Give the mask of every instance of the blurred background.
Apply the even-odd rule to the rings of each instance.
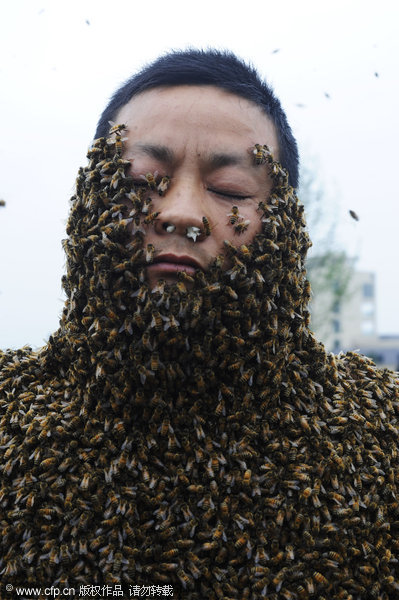
[[[381,363],[396,367],[399,361],[399,284],[397,274],[397,250],[399,207],[396,179],[399,150],[399,65],[399,4],[393,0],[368,1],[352,0],[290,0],[247,2],[201,0],[197,3],[154,0],[150,3],[131,0],[15,0],[0,5],[1,92],[0,181],[0,285],[0,347],[41,346],[57,327],[64,299],[60,284],[65,262],[61,245],[78,167],[86,163],[86,152],[94,134],[97,120],[113,91],[138,69],[166,51],[191,47],[229,49],[253,65],[274,88],[282,103],[298,141],[302,163],[302,180],[300,195],[308,208],[310,232],[314,243],[308,268],[315,293],[313,326],[331,350],[338,351],[358,347]]]

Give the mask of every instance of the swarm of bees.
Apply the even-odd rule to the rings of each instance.
[[[109,138],[96,140],[88,153],[89,165],[79,172],[64,244],[68,267],[63,283],[67,298],[59,328],[39,352],[26,347],[0,353],[0,574],[2,584],[70,587],[82,584],[121,584],[128,597],[128,585],[173,585],[173,597],[182,600],[272,598],[276,600],[398,598],[399,520],[398,383],[394,374],[353,353],[337,357],[327,353],[309,330],[309,288],[304,265],[309,242],[301,206],[282,168],[264,147],[254,149],[254,160],[271,172],[275,185],[270,197],[258,206],[262,230],[249,246],[226,243],[227,260],[218,255],[209,271],[168,286],[161,279],[152,290],[146,285],[145,266],[153,260],[155,248],[146,242],[146,228],[154,217],[145,195],[129,180],[119,144],[123,125],[113,125]],[[242,223],[237,206],[227,215],[232,226]]]

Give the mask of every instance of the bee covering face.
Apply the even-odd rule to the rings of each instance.
[[[248,244],[261,229],[258,202],[267,200],[272,187],[272,181],[268,170],[259,166],[254,159],[253,146],[260,140],[267,145],[278,160],[278,144],[274,125],[258,106],[247,100],[213,86],[185,86],[159,88],[145,92],[135,97],[119,111],[116,121],[126,123],[124,151],[124,158],[131,162],[131,174],[136,184],[148,186],[148,177],[151,173],[155,179],[153,188],[148,192],[152,200],[150,213],[160,213],[145,229],[145,244],[152,244],[155,248],[154,262],[146,266],[147,281],[152,288],[161,277],[168,283],[176,283],[180,270],[192,275],[198,268],[206,271],[218,255],[224,254],[225,240],[237,245]],[[229,217],[233,206],[238,206],[240,221],[233,226]],[[160,195],[155,187],[163,181],[169,182]]]

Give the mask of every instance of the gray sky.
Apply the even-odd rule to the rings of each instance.
[[[315,171],[337,216],[339,243],[350,253],[359,256],[357,267],[377,274],[378,329],[380,333],[399,333],[399,287],[397,269],[399,207],[396,177],[398,169],[399,107],[399,4],[394,0],[365,1],[355,0],[290,0],[247,2],[203,0],[197,3],[155,0],[149,3],[132,0],[15,0],[0,5],[1,94],[0,197],[6,200],[7,208],[0,208],[0,347],[29,345],[40,346],[57,327],[63,303],[60,280],[65,268],[61,241],[65,236],[65,224],[78,167],[86,163],[85,155],[100,114],[112,92],[137,69],[166,51],[190,46],[228,48],[252,63],[274,88],[287,113],[305,163]],[[348,216],[348,209],[355,210],[361,219],[357,223]]]

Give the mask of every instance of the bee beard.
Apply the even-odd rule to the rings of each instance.
[[[197,271],[186,288],[184,276],[179,283],[166,286],[161,282],[151,290],[146,283],[144,265],[145,235],[137,216],[135,222],[136,232],[132,239],[127,210],[119,198],[133,190],[136,199],[141,195],[134,190],[126,176],[115,189],[95,176],[100,155],[84,170],[80,171],[67,230],[69,237],[64,243],[67,256],[67,274],[63,282],[68,297],[58,333],[50,339],[51,357],[62,355],[62,359],[73,372],[73,378],[92,390],[103,406],[118,412],[127,405],[141,405],[156,394],[168,397],[170,401],[190,405],[200,402],[212,410],[221,402],[245,398],[247,402],[253,402],[259,390],[280,379],[279,373],[293,351],[304,349],[309,338],[307,306],[310,292],[303,265],[309,241],[304,229],[303,210],[285,177],[277,181],[270,202],[259,211],[263,230],[249,247],[227,245],[229,269],[223,270],[216,260],[207,272]],[[136,215],[144,205],[138,199]],[[115,170],[119,160],[114,157]]]

